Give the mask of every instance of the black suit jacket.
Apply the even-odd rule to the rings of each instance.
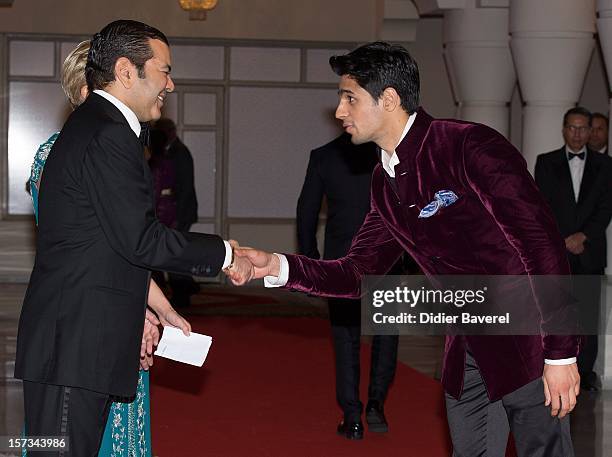
[[[79,387],[120,396],[134,396],[138,376],[140,343],[142,335],[150,269],[209,276],[217,275],[226,256],[223,241],[219,236],[173,231],[156,220],[151,177],[141,144],[118,109],[98,94],[92,95],[69,117],[53,147],[45,166],[41,186],[36,260],[20,316],[15,372],[16,377],[29,381]]]
[[[535,171],[535,180],[551,208],[557,221],[562,236],[566,237],[577,232],[583,232],[587,238],[584,252],[577,256],[567,252],[573,273],[582,273],[599,274],[605,268],[607,252],[605,232],[612,215],[612,177],[610,157],[591,150],[587,151],[584,170],[577,203],[575,199],[569,166],[564,145],[561,149],[537,156]]]
[[[350,140],[350,135],[344,134],[329,143],[311,152],[305,180],[297,205],[297,228],[299,252],[309,257],[319,259],[320,255],[317,248],[316,233],[323,196],[327,198],[327,218],[325,230],[324,259],[335,259],[343,256],[347,253],[353,239],[370,208],[370,187],[372,171],[377,163],[377,149],[375,144],[353,145]]]
[[[197,199],[194,184],[194,174],[193,159],[189,150],[179,138],[175,138],[168,149],[168,155],[174,160],[176,175],[175,193],[177,206],[177,230],[188,230],[191,225],[197,221],[198,217],[198,212]]]

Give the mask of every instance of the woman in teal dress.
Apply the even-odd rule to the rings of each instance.
[[[148,349],[144,337],[141,352],[141,364],[145,369],[141,368],[135,398],[112,403],[101,446],[98,457],[151,457],[150,403],[148,363],[152,364],[150,342]],[[155,345],[159,336],[157,325],[161,324],[180,328],[187,336],[191,329],[190,324],[175,311],[155,282],[151,280],[149,285],[148,304],[155,312],[157,316],[147,309],[144,334],[153,335],[151,339]],[[74,109],[84,101],[88,94],[84,73],[90,41],[83,41],[67,57],[62,68],[62,87]],[[29,182],[35,217],[38,225],[38,198],[44,165],[53,145],[59,134],[55,132],[47,141],[40,146],[35,155]]]

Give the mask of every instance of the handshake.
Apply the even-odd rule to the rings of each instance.
[[[277,277],[280,273],[280,258],[275,254],[247,247],[241,247],[237,241],[233,240],[228,240],[233,250],[233,262],[226,268],[223,271],[229,278],[234,285],[239,286],[243,285],[254,279],[259,279],[268,276],[273,276]]]

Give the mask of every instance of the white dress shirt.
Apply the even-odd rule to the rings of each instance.
[[[576,202],[578,201],[580,188],[583,175],[584,171],[585,163],[587,159],[587,149],[585,145],[581,150],[575,152],[571,151],[567,145],[565,149],[571,176],[573,189]],[[579,154],[584,152],[584,159],[582,159],[575,157],[569,160],[570,154]]]
[[[135,113],[126,105],[114,96],[103,90],[97,89],[92,92],[104,98],[114,105],[122,114],[125,118],[136,137],[139,137],[141,132],[141,125]],[[228,268],[232,259],[232,249],[228,241],[223,240],[225,246],[226,252],[222,269]]]

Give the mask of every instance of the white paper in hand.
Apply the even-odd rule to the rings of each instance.
[[[201,367],[206,359],[209,350],[212,343],[212,338],[206,335],[190,332],[190,336],[185,336],[182,331],[176,328],[165,326],[163,332],[161,339],[154,354],[163,357],[196,366]]]

